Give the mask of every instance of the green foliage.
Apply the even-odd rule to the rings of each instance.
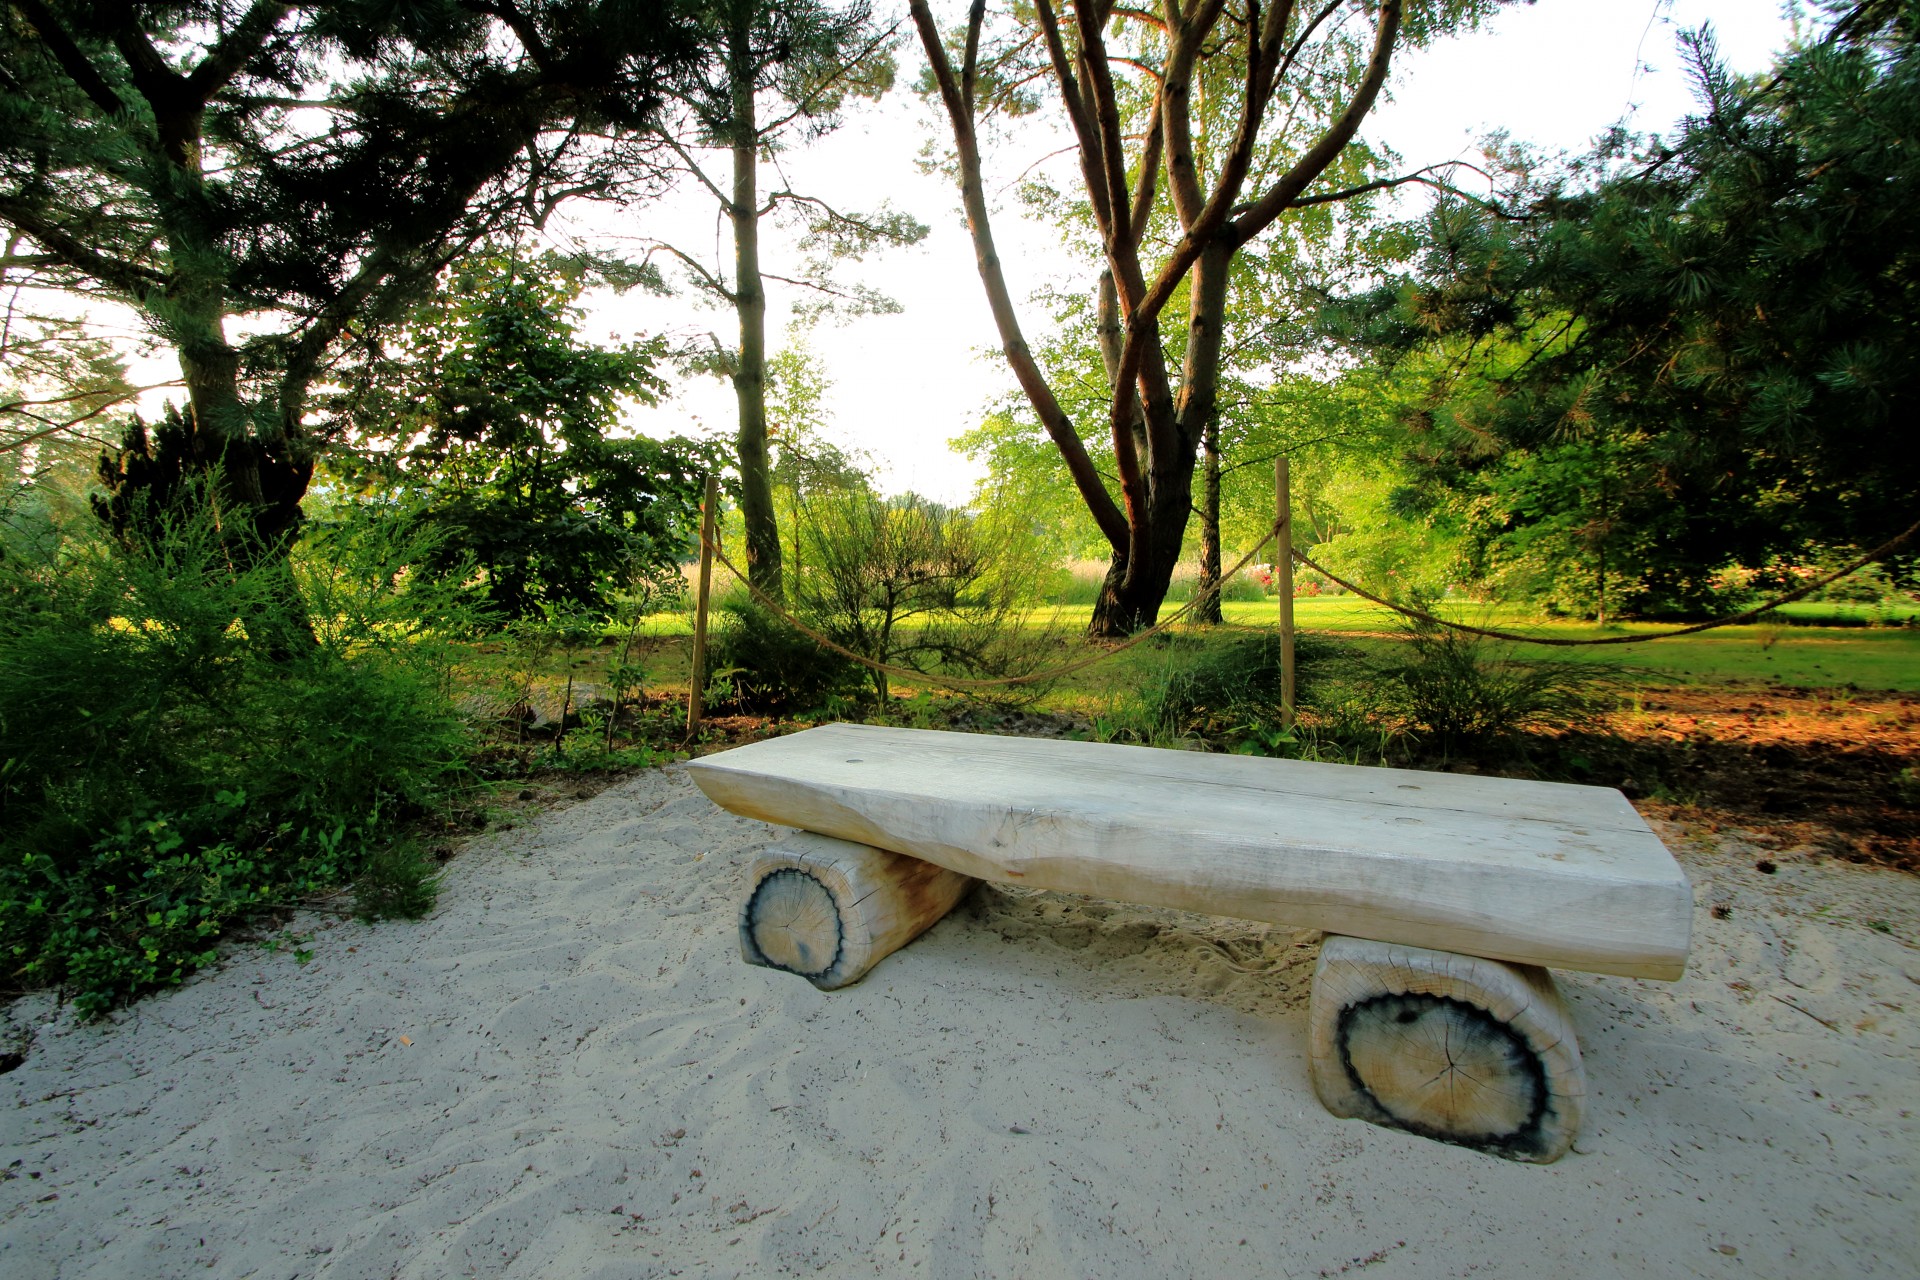
[[[71,515],[85,509],[84,485],[91,475],[101,440],[94,435],[106,413],[132,396],[123,354],[105,339],[87,333],[84,325],[68,317],[34,312],[35,298],[22,288],[10,289],[8,320],[0,329],[0,482],[18,486],[34,481],[33,500],[57,514]]]
[[[561,736],[550,755],[539,761],[543,767],[575,773],[651,769],[686,759],[687,753],[662,746],[657,740],[639,740],[620,746],[611,745],[613,724],[609,712],[597,708],[586,708],[579,713],[577,726]],[[671,732],[684,731],[677,716]],[[655,728],[667,728],[656,723]]]
[[[360,917],[368,920],[384,918],[417,919],[426,915],[436,902],[439,879],[437,864],[416,840],[403,837],[369,847],[362,861],[355,886],[355,908]]]
[[[796,613],[838,644],[875,662],[967,677],[997,677],[1034,669],[1041,648],[1021,628],[1019,610],[1035,599],[1039,565],[1023,528],[926,501],[912,494],[886,500],[861,487],[821,492],[802,505],[804,559],[789,567],[788,579]],[[890,696],[887,673],[869,668],[875,694],[883,702]]]
[[[1283,727],[1281,644],[1277,633],[1268,632],[1206,647],[1191,662],[1168,669],[1141,693],[1152,722],[1164,733],[1176,738],[1195,737],[1223,740],[1230,745],[1275,745]],[[1295,637],[1296,706],[1312,706],[1321,695],[1331,673],[1349,659],[1339,643],[1317,636],[1299,635]]]
[[[1392,600],[1442,596],[1470,575],[1471,565],[1465,554],[1463,521],[1451,502],[1433,502],[1420,484],[1421,474],[1395,458],[1363,455],[1329,462],[1316,470],[1311,498],[1303,494],[1295,509],[1308,523],[1308,553],[1336,573]]]
[[[653,368],[664,350],[657,338],[606,349],[583,343],[577,334],[583,277],[553,253],[526,260],[509,252],[475,256],[449,272],[434,295],[416,309],[383,358],[364,365],[340,409],[356,426],[363,450],[354,476],[375,489],[369,501],[398,511],[434,533],[433,550],[420,567],[435,578],[458,581],[477,569],[500,619],[525,618],[549,610],[611,613],[614,593],[673,594],[680,588],[679,563],[694,539],[703,472],[718,465],[711,448],[691,441],[609,437],[627,403],[653,403],[664,384]]]
[[[1687,36],[1702,110],[1670,141],[1616,137],[1563,173],[1508,155],[1528,217],[1511,220],[1459,201],[1442,201],[1424,223],[1419,269],[1346,317],[1360,337],[1394,353],[1402,372],[1431,390],[1407,415],[1411,454],[1427,470],[1431,487],[1475,511],[1475,541],[1496,574],[1520,561],[1558,559],[1596,612],[1603,581],[1625,613],[1696,613],[1719,606],[1723,572],[1736,569],[1758,590],[1783,585],[1782,568],[1843,546],[1873,546],[1910,524],[1920,464],[1901,423],[1920,383],[1914,328],[1920,317],[1920,226],[1912,212],[1920,202],[1920,26],[1912,0],[1827,7],[1833,25],[1779,58],[1770,76],[1742,81],[1720,66],[1709,31]],[[1540,594],[1578,608],[1561,586],[1534,572]]]
[[[1516,658],[1507,647],[1448,629],[1411,628],[1402,642],[1383,645],[1311,633],[1296,635],[1296,722],[1288,729],[1282,717],[1280,644],[1273,632],[1205,640],[1190,634],[1166,639],[1163,657],[1140,678],[1137,693],[1120,697],[1095,718],[1096,738],[1161,746],[1204,744],[1210,749],[1347,763],[1381,764],[1415,755],[1507,750],[1525,732],[1585,727],[1619,703],[1620,672],[1609,664]]]
[[[1372,712],[1423,735],[1444,754],[1498,745],[1528,730],[1556,730],[1587,725],[1619,703],[1618,670],[1605,664],[1555,660],[1522,660],[1511,656],[1510,647],[1449,628],[1418,625],[1408,630],[1406,642],[1394,659],[1373,664],[1370,674]]]
[[[720,620],[710,654],[711,677],[706,693],[710,705],[775,716],[791,716],[845,704],[857,697],[867,680],[860,666],[820,646],[760,605],[742,587],[719,601]]]
[[[404,549],[360,540],[357,590],[344,590],[338,566],[311,598],[325,603],[318,645],[276,655],[247,632],[281,624],[283,567],[233,571],[226,540],[204,517],[159,521],[169,536],[142,550],[69,539],[9,550],[0,561],[0,952],[11,981],[60,983],[92,1014],[143,988],[174,983],[209,960],[220,933],[250,913],[351,879],[392,841],[395,824],[430,802],[460,765],[463,730],[446,697],[446,650],[432,633],[399,624],[425,601],[394,601]]]
[[[1052,635],[1024,627],[1021,609],[1036,599],[1036,584],[1046,570],[1022,526],[943,507],[911,495],[887,500],[856,484],[824,487],[798,495],[798,540],[785,572],[794,616],[834,643],[879,663],[976,679],[1016,675],[1039,668],[1055,647]],[[816,643],[741,590],[723,600],[708,697],[715,705],[785,715],[844,706],[866,682],[883,704],[891,695],[888,673],[863,667]],[[1043,690],[1038,684],[968,695],[1013,702],[1029,702]]]

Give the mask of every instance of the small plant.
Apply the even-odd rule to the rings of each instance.
[[[1044,566],[1033,550],[1031,532],[1017,522],[991,519],[908,495],[884,499],[861,486],[814,493],[802,506],[804,558],[789,576],[796,614],[844,648],[876,663],[974,679],[1013,676],[1039,670],[1053,644],[1053,637],[1026,632],[1020,610],[1036,597]],[[890,696],[888,673],[877,666],[865,668],[876,698],[884,704]],[[1031,702],[1039,692],[1030,686],[1005,685],[996,696],[1000,701]]]
[[[425,915],[436,902],[439,877],[435,859],[414,840],[402,838],[370,851],[364,859],[360,875],[354,886],[356,913],[364,919],[392,918],[417,919]]]
[[[860,666],[820,646],[755,601],[744,589],[729,594],[719,603],[720,623],[710,655],[712,673],[706,691],[708,705],[753,713],[789,716],[817,710],[836,699],[849,700],[859,693],[866,681]]]
[[[1587,725],[1620,703],[1616,669],[1601,663],[1515,659],[1510,648],[1449,628],[1417,623],[1409,629],[1402,659],[1372,666],[1374,708],[1389,719],[1429,738],[1444,754],[1499,743],[1527,730],[1572,728]]]
[[[1142,694],[1147,713],[1158,731],[1173,738],[1198,737],[1223,741],[1236,750],[1250,746],[1259,754],[1294,754],[1286,748],[1298,740],[1283,730],[1281,644],[1277,634],[1262,633],[1204,649],[1191,662],[1170,668]],[[1335,643],[1316,636],[1295,637],[1296,707],[1308,707],[1327,683],[1329,673],[1343,662],[1345,651]]]
[[[580,772],[620,769],[648,769],[685,759],[686,753],[667,749],[654,742],[633,741],[624,746],[615,746],[607,725],[608,713],[590,709],[580,712],[578,725],[555,742],[551,753],[540,762],[544,767]]]

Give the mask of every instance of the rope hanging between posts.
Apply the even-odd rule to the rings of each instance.
[[[1007,677],[971,678],[946,676],[876,660],[855,652],[792,615],[784,606],[769,597],[724,553],[716,530],[710,542],[703,534],[702,545],[744,585],[753,599],[775,616],[822,647],[865,668],[958,691],[1009,687],[1045,682],[1073,674],[1107,660],[1173,627],[1192,611],[1221,592],[1227,583],[1278,537],[1284,522],[1277,521],[1264,538],[1206,590],[1196,595],[1170,617],[1111,648],[1049,670]],[[1645,635],[1588,638],[1567,638],[1521,634],[1449,620],[1420,609],[1395,603],[1335,574],[1296,547],[1291,558],[1353,594],[1416,621],[1497,640],[1557,647],[1575,647],[1630,644],[1688,635],[1749,621],[1781,605],[1793,602],[1894,553],[1920,532],[1919,520],[1897,536],[1840,569],[1746,611],[1728,617]]]
[[[1169,629],[1198,606],[1220,593],[1225,583],[1242,570],[1274,540],[1280,530],[1278,525],[1207,590],[1196,595],[1166,620],[1106,650],[1047,671],[997,678],[970,678],[943,676],[903,666],[877,661],[853,651],[793,616],[780,604],[767,597],[744,573],[727,558],[716,535],[705,547],[746,587],[754,600],[785,623],[823,647],[866,668],[959,691],[1024,685],[1053,680],[1083,670],[1129,649]]]
[[[1844,567],[1753,608],[1731,616],[1649,634],[1593,638],[1571,638],[1532,636],[1451,621],[1419,609],[1397,604],[1343,579],[1295,548],[1292,556],[1302,564],[1356,595],[1416,621],[1499,640],[1558,647],[1572,647],[1631,644],[1688,635],[1749,621],[1779,606],[1793,602],[1892,554],[1920,532],[1919,521],[1897,536]]]

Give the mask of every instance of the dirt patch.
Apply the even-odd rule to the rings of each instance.
[[[1620,787],[1644,809],[1708,828],[1738,827],[1751,842],[1793,858],[1828,856],[1920,873],[1920,695],[1892,693],[1848,693],[1757,685],[1654,689],[1643,696],[1638,707],[1611,715],[1604,733],[1563,734],[1538,753],[1545,772]]]

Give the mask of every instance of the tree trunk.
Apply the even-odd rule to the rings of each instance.
[[[729,32],[729,57],[736,67],[733,79],[733,188],[729,212],[735,243],[735,304],[740,330],[737,366],[733,375],[738,411],[736,450],[741,479],[741,508],[744,522],[748,578],[753,586],[772,599],[782,599],[781,548],[778,535],[769,455],[765,391],[766,377],[765,294],[759,259],[759,204],[757,186],[758,136],[749,33],[741,24]],[[748,12],[743,5],[739,13],[743,24]]]
[[[1178,413],[1141,463],[1147,490],[1145,506],[1128,512],[1130,554],[1118,549],[1089,626],[1090,637],[1116,638],[1154,624],[1177,566],[1192,505],[1192,485],[1202,434],[1215,415],[1219,364],[1232,248],[1214,243],[1204,250],[1195,264],[1189,303],[1189,337]]]
[[[1201,599],[1190,616],[1196,622],[1218,625],[1224,621],[1221,603],[1222,558],[1220,524],[1220,462],[1218,413],[1209,417],[1202,434],[1202,500],[1200,509],[1201,531],[1201,565],[1195,588]]]
[[[1191,511],[1190,491],[1176,480],[1164,490],[1155,490],[1145,527],[1138,541],[1142,554],[1136,561],[1116,552],[1094,609],[1087,633],[1091,638],[1120,639],[1155,624],[1179,560],[1186,524]]]
[[[189,396],[189,430],[185,463],[204,484],[227,559],[234,573],[264,575],[267,587],[263,603],[242,620],[251,638],[276,659],[284,660],[312,650],[318,641],[289,561],[303,518],[301,503],[311,478],[312,465],[294,463],[260,439],[239,387],[239,355],[225,340],[223,317],[215,311],[195,333],[180,336],[180,361]]]
[[[217,267],[194,267],[213,260],[212,235],[191,209],[170,208],[166,223],[175,258],[174,278],[165,294],[150,299],[149,306],[173,337],[187,393],[186,410],[160,423],[151,439],[143,428],[130,432],[119,455],[102,455],[100,477],[109,495],[95,507],[119,537],[155,550],[171,536],[171,521],[187,504],[206,507],[232,575],[264,575],[267,588],[262,604],[242,620],[252,638],[274,657],[285,658],[309,651],[318,643],[288,559],[303,518],[301,503],[311,478],[312,462],[290,460],[284,438],[277,449],[262,438],[241,386],[241,359],[226,335],[226,284]]]
[[[174,341],[188,398],[187,410],[161,424],[153,441],[142,428],[130,433],[118,457],[102,456],[100,476],[110,495],[95,507],[119,536],[156,548],[171,536],[170,521],[182,503],[205,503],[232,574],[264,574],[268,588],[261,604],[242,620],[252,638],[277,658],[311,651],[317,640],[290,566],[290,552],[303,517],[300,505],[311,479],[312,462],[292,458],[286,432],[276,430],[271,443],[260,431],[242,388],[240,352],[227,340],[228,282],[219,229],[209,217],[202,166],[202,110],[190,102],[156,112],[156,127],[173,179],[155,194],[173,268],[166,287],[145,298],[145,308]]]

